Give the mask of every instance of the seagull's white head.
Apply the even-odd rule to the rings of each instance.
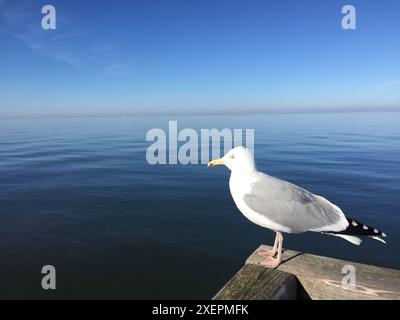
[[[232,171],[239,172],[251,172],[255,171],[254,157],[250,150],[241,146],[232,149],[227,153],[222,158],[213,160],[208,163],[208,166],[224,165]]]

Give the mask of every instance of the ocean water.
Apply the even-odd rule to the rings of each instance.
[[[228,186],[229,170],[223,167],[208,168],[204,165],[149,165],[146,161],[146,149],[151,143],[145,141],[146,132],[152,128],[168,128],[168,120],[178,120],[178,128],[253,128],[255,132],[255,157],[259,170],[297,184],[328,199],[339,206],[347,215],[384,231],[388,236],[388,245],[366,238],[359,247],[339,238],[311,233],[285,236],[284,247],[311,253],[393,268],[400,268],[400,113],[347,113],[337,114],[250,115],[246,116],[158,117],[0,119],[0,298],[211,298],[242,265],[246,259],[261,243],[272,244],[275,233],[251,223],[236,209],[230,195]],[[57,289],[52,291],[41,290],[41,267],[48,264],[55,265],[57,274]]]

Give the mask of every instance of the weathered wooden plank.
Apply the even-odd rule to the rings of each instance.
[[[279,266],[277,270],[289,273],[297,277],[300,283],[312,299],[400,299],[400,271],[396,270],[352,262],[288,250],[285,250],[283,254],[283,263]],[[352,266],[355,271],[355,288],[350,288],[342,285],[342,281],[345,274],[341,272],[345,266]],[[257,250],[246,261],[246,265],[259,265],[263,258],[255,253]],[[271,248],[263,245],[259,248]]]
[[[297,281],[296,277],[288,273],[266,268],[255,264],[247,264],[220,290],[213,299],[218,300],[293,300],[297,298]]]

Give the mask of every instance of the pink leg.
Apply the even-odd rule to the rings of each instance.
[[[277,248],[277,257],[275,258],[272,256],[268,256],[261,264],[266,267],[269,268],[277,268],[280,264],[282,260],[282,253],[283,237],[281,233],[279,232],[277,232],[278,247]]]
[[[276,255],[278,248],[278,233],[276,233],[276,235],[273,248],[271,249],[273,250],[267,249],[258,249],[256,253],[261,256],[266,257],[274,257]]]

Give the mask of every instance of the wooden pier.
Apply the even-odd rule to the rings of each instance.
[[[400,299],[400,270],[396,270],[341,260],[288,250],[284,251],[282,264],[276,269],[268,269],[259,264],[263,258],[256,254],[257,249],[247,260],[243,268],[217,293],[213,299],[218,300],[277,300],[288,299],[293,300],[298,299],[333,300],[363,300]],[[270,247],[263,245],[259,248],[270,249]],[[350,281],[346,276],[354,278],[354,282]]]

